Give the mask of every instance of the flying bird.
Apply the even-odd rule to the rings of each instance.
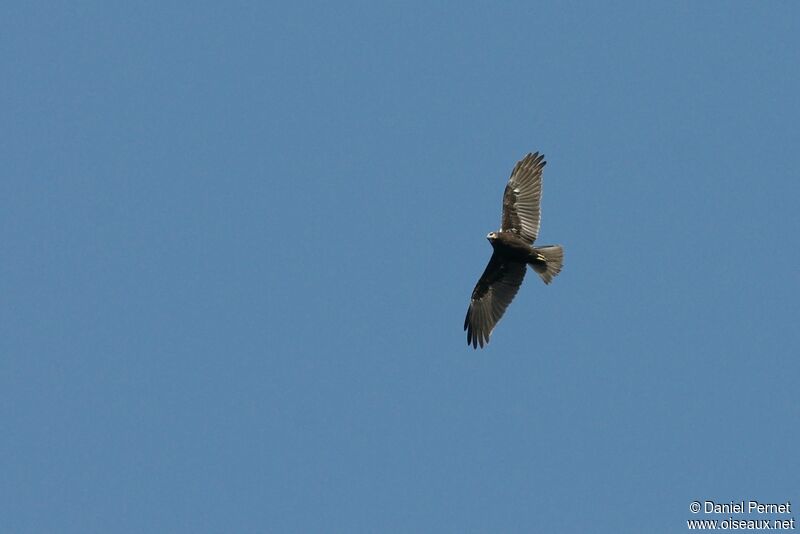
[[[467,333],[467,344],[476,349],[488,343],[493,330],[517,293],[526,273],[526,266],[530,266],[548,285],[563,267],[563,250],[561,245],[552,245],[537,247],[532,246],[538,235],[541,215],[540,208],[542,185],[542,170],[546,163],[543,156],[537,152],[527,155],[515,165],[504,192],[502,217],[500,230],[488,233],[487,238],[494,249],[488,264],[473,291],[463,327]]]

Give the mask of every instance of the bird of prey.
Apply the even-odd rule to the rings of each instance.
[[[525,156],[514,168],[504,192],[501,229],[486,236],[493,248],[493,253],[485,270],[474,288],[464,324],[467,335],[467,344],[476,349],[488,343],[492,332],[518,291],[526,273],[526,266],[530,265],[547,285],[561,271],[563,263],[563,248],[559,245],[533,247],[540,225],[540,206],[542,186],[542,170],[546,163],[543,156],[536,152]]]

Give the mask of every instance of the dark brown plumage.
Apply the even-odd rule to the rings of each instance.
[[[493,248],[493,253],[485,270],[474,288],[464,325],[467,335],[467,343],[475,348],[488,344],[492,331],[515,296],[524,278],[527,264],[531,266],[548,285],[563,267],[563,248],[559,245],[536,247],[532,246],[538,235],[541,217],[540,208],[542,184],[542,170],[546,163],[543,156],[537,152],[526,156],[516,164],[504,192],[501,228],[498,232],[491,232],[486,236]]]

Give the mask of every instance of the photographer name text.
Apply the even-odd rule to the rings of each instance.
[[[755,513],[760,514],[784,514],[791,513],[791,502],[787,501],[783,503],[764,503],[754,500],[731,501],[725,503],[721,503],[710,500],[704,500],[702,510],[705,514],[751,514]],[[695,513],[700,511],[696,505],[698,501],[695,501],[695,507],[691,510]]]

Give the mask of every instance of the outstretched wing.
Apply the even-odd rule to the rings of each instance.
[[[542,170],[546,163],[543,156],[537,152],[533,154],[528,154],[515,165],[504,193],[501,230],[514,232],[533,243],[537,237],[540,225],[540,207],[542,183]]]
[[[488,344],[491,333],[503,315],[506,309],[515,296],[525,276],[526,267],[524,263],[503,260],[497,254],[493,254],[484,272],[475,286],[465,320],[464,328],[467,332],[467,343],[475,348]]]

